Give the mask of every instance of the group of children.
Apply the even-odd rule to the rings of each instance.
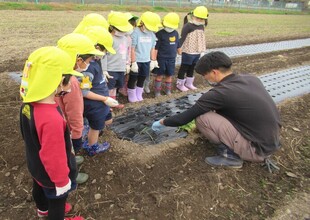
[[[64,36],[58,40],[57,46],[43,47],[36,50],[31,54],[26,62],[23,72],[20,91],[23,102],[20,113],[21,132],[26,146],[26,153],[28,168],[33,178],[33,189],[32,193],[37,209],[37,216],[55,220],[72,219],[79,220],[83,217],[64,218],[65,214],[71,210],[71,205],[66,200],[69,192],[75,189],[76,185],[87,181],[88,175],[77,171],[76,165],[81,164],[85,158],[75,155],[82,147],[90,156],[107,151],[111,145],[107,142],[98,143],[99,134],[105,126],[112,123],[112,116],[111,112],[113,108],[121,108],[125,107],[117,101],[117,92],[128,96],[128,102],[138,102],[143,100],[143,91],[149,91],[150,71],[156,75],[154,86],[155,96],[160,96],[163,77],[165,77],[165,93],[170,96],[177,53],[183,55],[177,81],[177,88],[182,91],[190,89],[197,89],[193,85],[194,78],[193,73],[195,64],[205,49],[205,41],[204,30],[208,16],[208,10],[203,6],[199,6],[190,13],[190,21],[184,24],[180,39],[177,31],[179,24],[179,16],[175,13],[169,13],[162,19],[155,13],[147,11],[138,18],[130,13],[110,12],[107,20],[99,14],[93,13],[86,15],[73,32]],[[84,120],[88,120],[88,127],[84,126]]]

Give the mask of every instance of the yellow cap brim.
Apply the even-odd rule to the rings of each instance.
[[[120,31],[125,32],[127,32],[133,29],[133,26],[129,23],[125,26],[117,27]]]
[[[98,56],[102,56],[106,53],[100,51],[96,49],[93,50],[86,53],[84,54],[89,54]]]
[[[116,54],[116,52],[113,47],[105,47],[109,53],[114,54]]]
[[[163,20],[163,25],[166,27],[174,29],[178,29],[178,25],[173,25],[164,21]]]
[[[159,30],[159,26],[158,25],[154,26],[149,25],[145,24],[146,28],[151,31],[156,32]]]

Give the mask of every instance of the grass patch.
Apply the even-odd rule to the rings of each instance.
[[[158,6],[154,6],[156,7],[153,7],[154,11],[161,12],[165,12],[169,11],[167,8]]]
[[[221,36],[233,36],[237,34],[230,32],[216,32],[215,36],[216,35]]]
[[[137,7],[134,5],[120,5],[98,4],[88,4],[80,5],[82,4],[64,3],[47,3],[43,4],[12,2],[0,2],[0,10],[49,10],[62,11],[66,10],[81,11],[112,11],[110,10],[118,11],[123,11],[142,12],[146,11],[163,12],[167,12],[171,11],[178,12],[188,12],[192,10],[194,6],[171,7],[155,6],[156,7],[148,6],[143,6]],[[228,8],[214,8],[210,6],[207,6],[210,13],[239,13],[262,14],[288,14],[292,15],[303,14],[310,14],[310,11],[299,12],[299,11],[272,10],[262,9],[250,9]]]
[[[0,3],[0,9],[6,10],[9,9],[13,10],[24,9],[26,7],[24,3],[10,2],[6,3]]]
[[[53,10],[53,7],[50,5],[42,4],[44,5],[40,5],[40,10]]]

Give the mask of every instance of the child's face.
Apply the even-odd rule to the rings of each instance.
[[[204,19],[193,16],[193,20],[194,20],[198,22],[204,23],[206,21]]]
[[[88,67],[90,62],[93,58],[94,57],[88,57],[88,58],[84,60],[80,57],[78,59],[77,57],[76,68],[77,66],[76,71],[77,71],[81,72],[86,71]]]
[[[70,80],[71,76],[70,75],[66,75],[65,77],[64,75],[60,84],[56,90],[56,92],[55,96],[57,97],[61,97],[65,95],[70,92],[71,92],[71,85]]]

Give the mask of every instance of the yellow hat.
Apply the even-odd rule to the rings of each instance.
[[[157,32],[159,27],[160,21],[160,17],[156,14],[152,12],[148,11],[143,13],[138,21],[137,26],[140,26],[141,22],[143,22],[147,29],[154,32]]]
[[[61,82],[63,75],[68,74],[79,76],[84,76],[78,72],[73,70],[71,63],[71,59],[69,55],[64,51],[56,47],[50,46],[40,48],[31,53],[26,62],[24,68],[21,83],[20,90],[20,94],[22,98],[24,103],[35,102],[41,100],[51,95],[57,88]]]
[[[173,12],[171,12],[166,15],[165,16],[163,20],[163,25],[166,27],[174,29],[177,29],[179,24],[179,15]]]
[[[93,43],[95,45],[98,43],[104,46],[111,54],[115,54],[116,52],[113,47],[113,38],[111,34],[105,29],[100,26],[89,26],[79,33],[88,37]]]
[[[113,26],[118,29],[118,30],[123,32],[127,32],[133,29],[132,25],[128,22],[128,16],[121,12],[117,12],[111,11],[108,16],[108,23],[112,26]]]
[[[193,15],[196,17],[203,19],[208,19],[208,9],[204,6],[199,6],[195,8],[193,12]]]
[[[91,13],[87,15],[86,15],[73,32],[76,33],[78,33],[85,28],[89,26],[100,26],[106,29],[108,29],[109,25],[107,21],[102,15],[95,13]]]
[[[60,48],[68,53],[72,59],[72,68],[73,68],[76,62],[77,55],[82,55],[89,54],[93,55],[102,56],[104,55],[104,53],[96,49],[95,48],[94,44],[89,38],[82,34],[75,33],[71,33],[64,36],[58,40],[57,45]]]

